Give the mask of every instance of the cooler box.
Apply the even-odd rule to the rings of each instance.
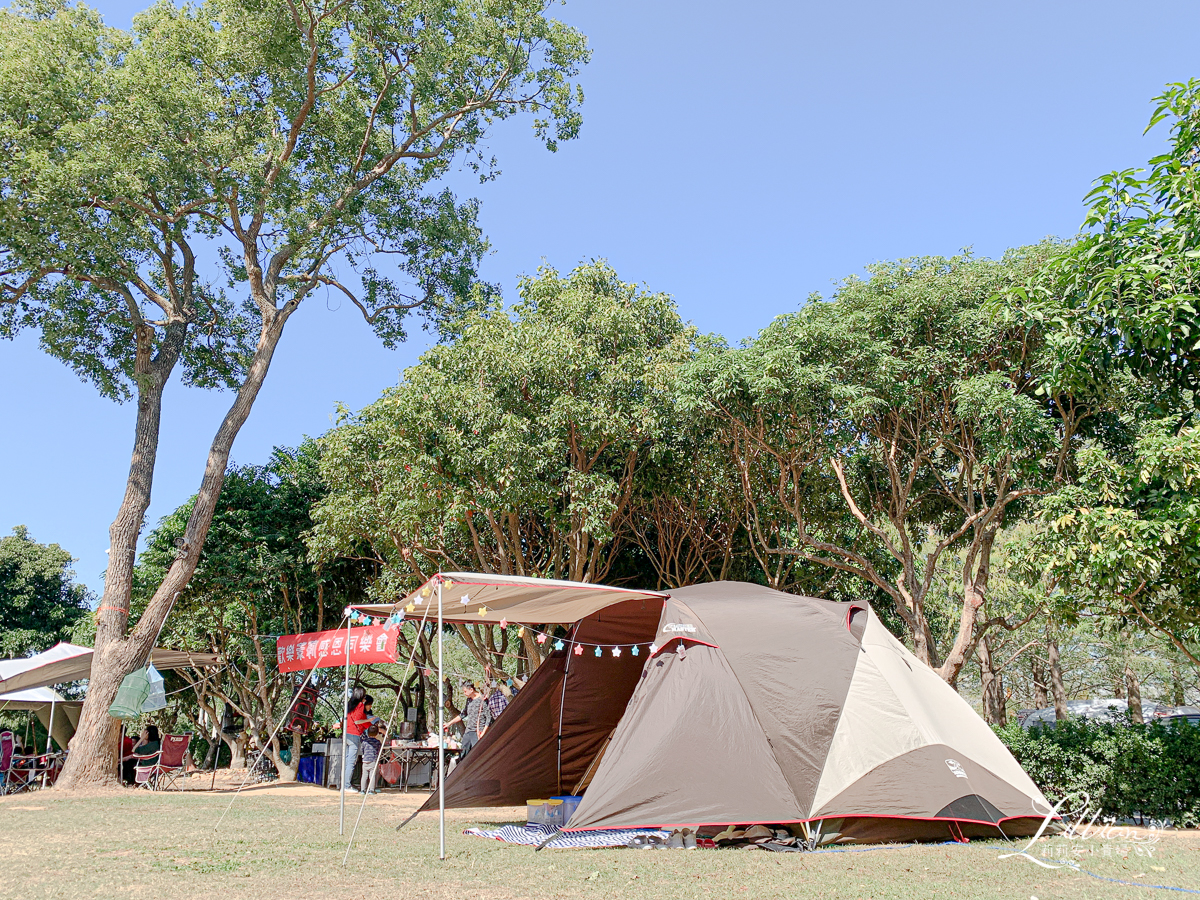
[[[527,803],[527,825],[544,825],[552,827],[562,827],[563,823],[562,812],[563,804],[561,799],[529,799]]]
[[[324,756],[313,755],[300,757],[297,777],[299,781],[314,784],[321,784],[323,780],[324,762]]]
[[[553,800],[561,801],[561,821],[558,827],[564,827],[569,823],[571,818],[582,799],[582,796],[574,795],[561,795],[550,798]]]

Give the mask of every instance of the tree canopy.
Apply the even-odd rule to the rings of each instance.
[[[591,263],[564,276],[550,268],[520,282],[520,300],[511,311],[477,315],[465,323],[460,336],[427,352],[397,387],[357,415],[348,415],[322,442],[322,471],[332,490],[317,510],[317,546],[322,554],[361,554],[381,562],[384,575],[376,589],[385,594],[418,583],[440,567],[598,582],[607,576],[639,475],[660,452],[674,416],[669,391],[671,373],[690,351],[693,332],[679,317],[670,298],[622,282],[605,263]]]
[[[578,135],[582,95],[574,78],[589,54],[583,34],[547,16],[545,0],[461,0],[397,4],[388,0],[211,0],[183,7],[161,0],[134,18],[130,31],[108,27],[96,11],[60,0],[31,0],[0,10],[0,337],[36,328],[44,348],[114,399],[137,398],[137,416],[125,495],[110,530],[110,558],[97,625],[96,663],[74,753],[63,776],[67,785],[110,778],[116,736],[104,714],[123,675],[143,657],[197,564],[224,479],[233,442],[254,405],[287,322],[311,293],[326,289],[347,297],[387,345],[404,339],[410,313],[435,329],[490,301],[491,290],[475,277],[486,243],[477,224],[475,201],[458,199],[439,182],[455,163],[473,166],[484,179],[497,173],[481,142],[493,121],[524,113],[547,148]],[[178,553],[132,633],[126,633],[137,540],[151,498],[164,388],[178,366],[185,382],[237,392],[214,438]]]
[[[42,544],[35,541],[24,526],[16,526],[10,535],[0,538],[0,657],[19,657],[45,650],[62,640],[69,640],[75,626],[88,612],[93,597],[85,586],[75,583],[71,555],[57,544]]]
[[[921,657],[953,680],[990,622],[984,612],[991,549],[1011,507],[1029,497],[1051,491],[1067,476],[1082,424],[1095,413],[1087,397],[1062,392],[1043,366],[1043,333],[994,312],[988,300],[1032,275],[1057,248],[1045,245],[1012,252],[1002,260],[926,258],[874,265],[869,280],[847,279],[828,303],[815,296],[798,312],[780,317],[744,348],[698,355],[688,376],[688,402],[706,408],[725,423],[724,438],[739,467],[748,505],[747,534],[773,582],[788,585],[791,559],[852,574],[890,596]],[[957,626],[940,649],[924,604],[944,553],[963,548],[959,564],[964,603]]]
[[[1146,132],[1165,122],[1169,124],[1168,151],[1151,159],[1146,169],[1130,168],[1100,176],[1085,199],[1089,206],[1083,232],[1069,249],[1036,274],[1021,292],[1032,317],[1054,327],[1057,345],[1071,367],[1083,371],[1118,366],[1150,380],[1176,402],[1200,389],[1200,173],[1196,165],[1200,152],[1200,80],[1171,84],[1158,98]]]

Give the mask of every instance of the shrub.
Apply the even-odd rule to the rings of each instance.
[[[1069,719],[1053,725],[1026,730],[1013,723],[995,731],[1052,804],[1068,796],[1064,811],[1079,813],[1087,802],[1093,814],[1099,810],[1102,818],[1132,819],[1144,824],[1150,820],[1182,826],[1200,821],[1200,727],[1181,723],[1096,722],[1080,719]]]

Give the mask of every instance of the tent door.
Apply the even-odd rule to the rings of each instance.
[[[614,728],[607,736],[601,744],[599,749],[580,780],[574,787],[570,794],[576,796],[582,795],[590,783],[603,758],[615,732]]]

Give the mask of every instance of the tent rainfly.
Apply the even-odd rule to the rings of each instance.
[[[1033,834],[1050,810],[1047,800],[992,731],[961,697],[890,634],[868,606],[790,595],[747,583],[723,582],[693,586],[670,592],[572,593],[558,587],[570,611],[557,615],[532,597],[538,581],[524,578],[526,597],[508,603],[493,576],[455,575],[445,618],[475,614],[490,583],[497,612],[488,618],[529,624],[573,621],[570,640],[591,645],[654,645],[650,654],[574,654],[568,646],[547,658],[470,755],[444,781],[446,808],[518,805],[533,797],[572,793],[584,795],[566,830],[766,824],[793,824],[859,841],[934,839]],[[455,603],[459,583],[471,602]],[[536,615],[527,619],[521,607],[533,603]]]

